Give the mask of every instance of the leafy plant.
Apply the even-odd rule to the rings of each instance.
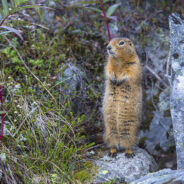
[[[9,17],[17,12],[21,10],[24,10],[30,8],[40,8],[43,6],[37,5],[32,5],[34,4],[28,5],[23,5],[29,1],[27,0],[11,0],[9,4],[8,4],[7,0],[2,0],[2,9],[0,9],[0,29],[4,29],[7,31],[1,32],[0,31],[0,35],[5,35],[12,32],[16,34],[22,41],[23,39],[23,38],[19,31],[17,29],[10,27],[6,26],[2,26]],[[45,7],[43,8],[47,8],[49,7]]]
[[[74,2],[69,5],[68,4],[68,8],[81,8],[81,4],[84,8],[100,13],[102,13],[102,10],[99,8],[97,8],[97,4],[99,7],[99,0],[90,0],[88,1],[82,1]],[[120,3],[116,3],[118,4],[114,4],[108,7],[106,11],[106,15],[109,19],[113,14],[114,12],[115,14],[116,9],[122,4]],[[103,4],[105,4],[111,1],[109,0],[103,0]],[[59,3],[60,1],[58,0],[54,0]],[[91,6],[91,5],[95,5],[96,6]]]
[[[116,10],[121,4],[122,3],[116,3],[118,4],[114,4],[107,9],[106,14],[107,17],[110,17]]]

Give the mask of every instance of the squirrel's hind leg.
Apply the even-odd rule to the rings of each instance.
[[[117,155],[117,148],[113,147],[111,147],[109,151],[109,154],[107,154],[111,157],[116,157]]]
[[[109,156],[114,157],[116,157],[117,153],[117,149],[119,142],[118,133],[116,131],[112,131],[112,128],[111,130],[108,126],[108,128],[106,128],[105,137],[105,141],[107,145],[108,145],[110,149],[109,152]]]
[[[125,152],[125,156],[128,158],[133,158],[135,155],[133,151],[131,150],[133,149],[126,149]]]

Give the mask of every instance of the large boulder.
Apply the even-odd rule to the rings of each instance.
[[[100,183],[116,179],[116,182],[126,182],[130,183],[130,182],[140,178],[140,177],[144,176],[150,172],[155,172],[158,168],[158,167],[155,161],[152,156],[151,156],[144,150],[136,147],[135,152],[135,156],[132,158],[127,158],[125,157],[125,153],[118,153],[117,157],[116,158],[112,158],[106,155],[101,158],[95,162],[98,168],[98,173],[93,183],[97,184]]]
[[[131,184],[183,184],[184,182],[184,170],[174,170],[168,169],[164,169],[154,173],[150,173],[143,177],[130,183]]]
[[[184,41],[183,37],[184,33],[184,17],[183,17],[178,14],[174,13],[169,17],[170,35],[170,49],[171,71],[171,76],[170,87],[171,91],[170,96],[170,105],[174,136],[176,145],[177,161],[177,168],[180,169],[184,169],[184,122],[183,124],[184,116],[184,84],[183,86],[184,80]]]
[[[61,74],[58,78],[60,84],[64,86],[61,87],[65,90],[61,92],[62,97],[67,96],[70,100],[72,109],[74,113],[87,111],[86,110],[84,105],[82,101],[85,97],[86,92],[85,83],[87,80],[87,78],[84,72],[79,68],[73,64],[71,63],[70,63],[63,65],[61,68]]]

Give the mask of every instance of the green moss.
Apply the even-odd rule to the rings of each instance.
[[[89,179],[91,176],[91,174],[89,170],[83,170],[79,171],[79,172],[75,174],[75,178],[80,181],[83,182],[87,180],[89,180]]]
[[[93,176],[95,175],[97,168],[89,161],[85,161],[87,162],[83,163],[85,168],[79,171],[75,174],[75,178],[78,180],[83,183],[86,182],[93,181]]]

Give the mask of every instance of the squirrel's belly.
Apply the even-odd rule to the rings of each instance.
[[[139,112],[137,110],[137,104],[139,101],[139,96],[138,94],[134,94],[134,92],[131,86],[131,85],[126,84],[119,87],[119,91],[117,103],[118,108],[117,109],[117,118],[116,116],[117,123],[117,127],[119,135],[120,140],[128,141],[133,140],[135,140],[136,133],[138,129],[139,122],[140,116]]]
[[[111,124],[116,124],[116,120],[117,114],[116,105],[117,105],[114,99],[114,95],[108,90],[109,91],[106,91],[104,98],[103,111],[105,123],[107,122]]]

